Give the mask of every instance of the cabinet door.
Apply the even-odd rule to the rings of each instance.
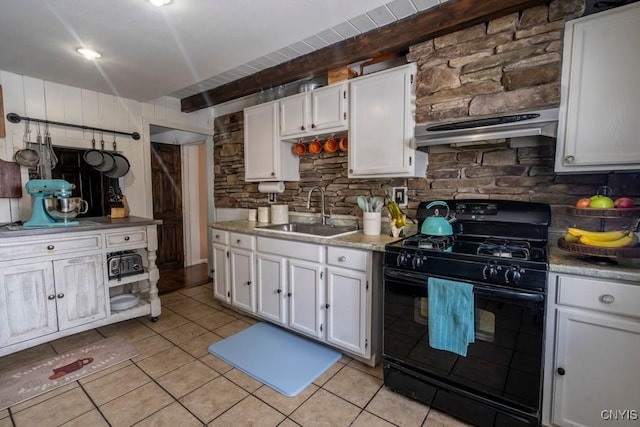
[[[327,271],[327,302],[326,306],[327,318],[326,338],[327,342],[344,349],[367,357],[369,350],[368,342],[370,338],[367,333],[369,326],[369,314],[367,310],[369,295],[367,277],[365,273],[341,268],[329,267]]]
[[[565,33],[560,116],[557,143],[556,171],[563,172],[633,169],[640,168],[640,144],[637,139],[640,132],[640,86],[637,80],[637,70],[640,66],[640,2],[568,22]]]
[[[640,350],[640,322],[625,320],[621,317],[575,310],[557,309],[556,339],[557,343],[554,370],[554,389],[552,423],[562,426],[605,426],[613,424],[611,418],[607,419],[611,414],[607,413],[603,416],[603,411],[636,410],[640,409],[640,371],[638,365]],[[635,421],[628,424],[637,426],[637,411]]]
[[[279,151],[278,130],[278,102],[271,102],[244,109],[244,146],[245,168],[245,177],[246,181],[274,180],[279,176],[278,164]]]
[[[289,261],[289,291],[286,293],[289,298],[289,326],[293,329],[305,334],[318,338],[323,338],[323,323],[321,306],[324,304],[324,286],[322,285],[321,266],[322,265],[294,259]]]
[[[305,135],[308,131],[310,118],[309,105],[309,94],[300,94],[285,98],[280,101],[280,135],[282,138],[299,136]]]
[[[230,248],[230,255],[231,297],[231,304],[241,309],[251,312],[255,312],[255,292],[254,269],[254,255],[252,251],[235,248]]]
[[[62,330],[105,318],[106,314],[106,291],[103,276],[103,264],[101,255],[93,255],[53,261],[59,329]]]
[[[312,131],[320,131],[327,130],[338,131],[347,129],[347,117],[346,113],[347,99],[347,85],[336,85],[318,89],[311,92],[311,108],[312,112],[311,123]]]
[[[213,283],[214,297],[225,302],[229,302],[230,300],[228,264],[228,246],[217,244],[212,244],[213,258],[213,277],[214,285]]]
[[[414,173],[413,145],[414,125],[412,102],[413,98],[412,67],[405,66],[359,78],[350,83],[349,153],[349,177],[407,176]]]
[[[13,344],[55,332],[58,330],[55,298],[53,267],[51,262],[37,262],[31,264],[0,268],[0,347]]]
[[[286,258],[274,255],[260,254],[258,252],[256,262],[257,302],[257,314],[269,321],[281,324],[286,324],[287,319],[286,312],[287,303],[286,262]]]

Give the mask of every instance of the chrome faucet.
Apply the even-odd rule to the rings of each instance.
[[[313,186],[310,190],[308,194],[306,208],[309,209],[310,207],[311,195],[314,190],[319,190],[321,194],[321,221],[323,225],[326,225],[326,218],[330,218],[330,215],[325,214],[325,193],[323,188],[319,186]]]

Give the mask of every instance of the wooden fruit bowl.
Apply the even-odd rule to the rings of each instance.
[[[579,243],[575,243],[567,242],[562,236],[558,240],[557,244],[559,248],[567,251],[581,255],[588,256],[606,257],[613,258],[640,258],[640,246],[635,246],[615,248],[609,248],[590,246]]]

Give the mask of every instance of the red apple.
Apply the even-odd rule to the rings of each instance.
[[[591,199],[589,198],[582,198],[577,201],[575,206],[578,208],[588,208],[591,202]]]
[[[623,197],[615,200],[614,205],[615,208],[630,208],[634,207],[635,203],[634,202],[631,198]]]

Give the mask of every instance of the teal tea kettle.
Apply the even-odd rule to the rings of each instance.
[[[427,210],[435,206],[443,206],[447,208],[447,212],[445,216],[438,216],[439,212],[436,208],[434,212],[435,216],[427,217],[422,224],[421,229],[421,234],[436,236],[448,236],[453,234],[453,230],[450,222],[455,221],[455,218],[449,218],[450,212],[449,208],[446,202],[442,201],[436,201],[429,203],[426,207]]]

